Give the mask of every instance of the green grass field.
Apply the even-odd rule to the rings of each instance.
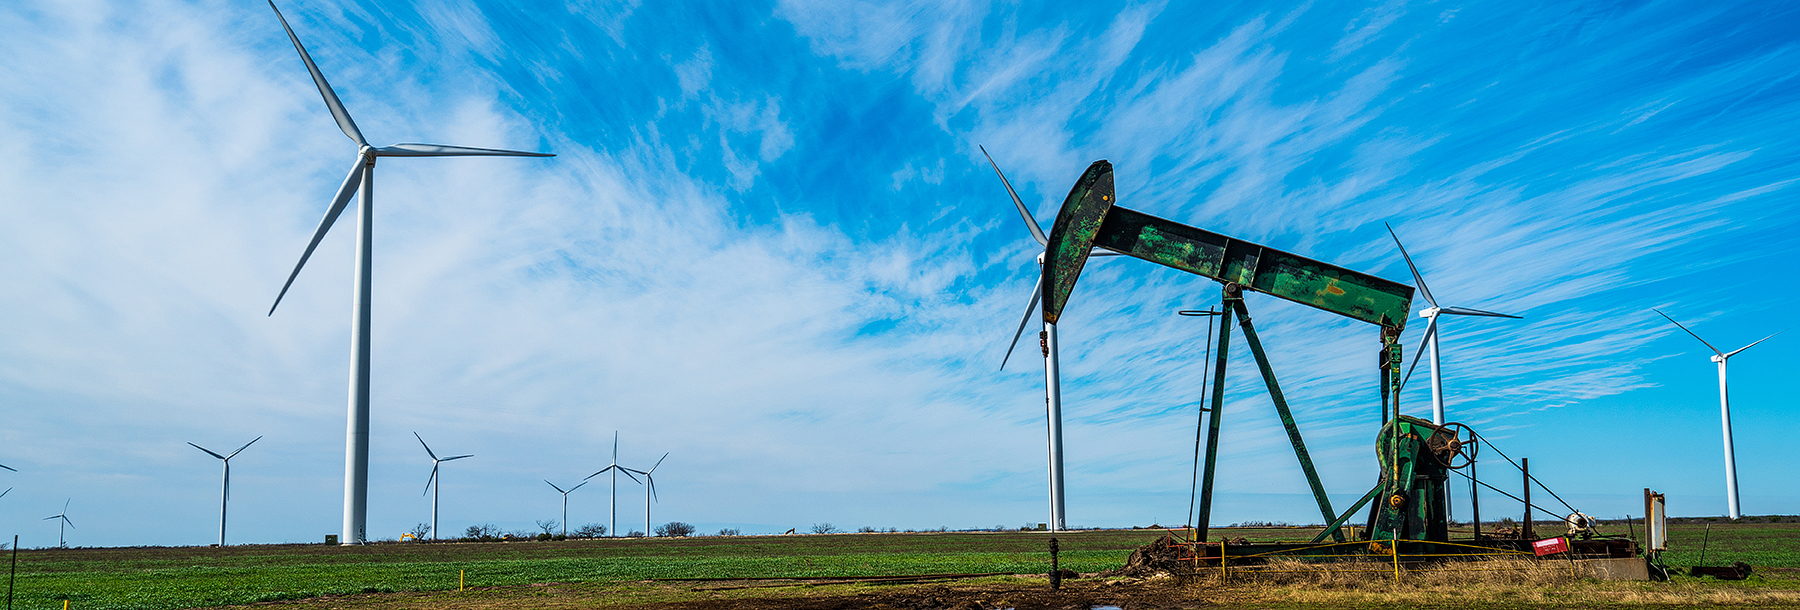
[[[355,547],[313,545],[21,550],[14,604],[21,609],[58,609],[68,599],[72,610],[165,609],[225,605],[354,593],[455,590],[462,571],[471,587],[513,586],[549,582],[623,583],[654,578],[856,576],[944,573],[1043,573],[1049,569],[1046,533],[926,533],[623,540],[576,540],[557,542],[390,544]],[[1744,524],[1713,526],[1706,562],[1714,565],[1744,560],[1759,568],[1800,568],[1800,524]],[[1085,573],[1120,567],[1131,550],[1160,536],[1160,531],[1109,530],[1059,534],[1064,567]],[[1666,555],[1669,565],[1686,566],[1698,561],[1704,525],[1672,526],[1672,551]],[[1301,530],[1215,530],[1216,535],[1260,539],[1300,537]],[[1793,572],[1777,569],[1765,584],[1800,589]]]

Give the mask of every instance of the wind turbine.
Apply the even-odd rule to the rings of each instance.
[[[1734,520],[1741,518],[1739,497],[1735,467],[1735,458],[1727,390],[1727,362],[1730,358],[1786,330],[1780,331],[1729,353],[1722,352],[1695,333],[1659,310],[1652,309],[1704,344],[1715,353],[1710,360],[1717,364],[1721,410],[1721,419],[1725,465],[1725,479],[1728,498],[1729,517]]]
[[[547,480],[544,481],[562,494],[562,535],[567,539],[567,526],[568,522],[567,515],[567,496],[580,487],[585,485],[588,482],[585,480],[567,490],[563,489]]]
[[[221,496],[221,504],[219,538],[219,546],[224,548],[225,544],[227,505],[229,496],[229,460],[258,440],[263,437],[260,436],[227,455],[221,455],[191,442],[188,444],[214,457],[222,460],[223,466],[223,478]]]
[[[64,526],[71,528],[74,527],[72,523],[66,515],[67,509],[72,498],[65,501],[65,506],[61,513],[42,519],[47,520],[60,519],[59,526],[59,547],[67,548],[64,539]]]
[[[353,362],[350,375],[346,450],[345,503],[343,522],[344,545],[366,543],[366,519],[368,476],[368,454],[372,246],[373,169],[378,158],[388,157],[504,156],[548,157],[552,154],[429,144],[403,143],[385,147],[374,147],[367,142],[334,92],[272,0],[270,4],[299,54],[339,127],[359,147],[355,162],[270,310],[271,316],[304,265],[353,196],[360,190],[357,215],[356,277],[353,292],[352,336]]]
[[[1522,319],[1520,316],[1459,307],[1441,307],[1427,287],[1421,275],[1390,225],[1386,225],[1390,233],[1400,250],[1416,282],[1419,292],[1430,305],[1419,312],[1419,316],[1429,320],[1420,350],[1429,349],[1431,368],[1432,420],[1435,425],[1443,425],[1445,421],[1439,342],[1437,331],[1439,315],[1462,315]],[[1416,357],[1402,381],[1402,388],[1419,361]]]
[[[638,482],[629,469],[625,469],[617,463],[618,434],[616,430],[611,464],[605,468],[584,478],[585,481],[603,473],[612,472],[611,483],[611,490],[609,494],[609,504],[610,508],[608,537],[616,537],[617,533],[616,522],[616,476],[622,472],[634,482]]]
[[[1064,479],[1059,361],[1056,324],[1045,320],[1040,338],[1045,364],[1049,493],[1051,531],[1060,531],[1066,529],[1064,493]],[[1001,180],[1033,239],[1046,248],[1048,240],[1042,229],[985,148],[978,145]],[[1025,312],[1001,365],[1003,369],[1042,297],[1043,280],[1040,272],[1038,282],[1034,287]],[[1115,252],[1096,250],[1089,256],[1116,256]],[[1044,263],[1044,253],[1040,252],[1036,259],[1041,270]]]
[[[438,509],[439,491],[441,491],[441,479],[438,474],[440,464],[444,462],[473,457],[473,454],[455,456],[444,458],[438,458],[435,454],[415,431],[415,436],[433,460],[434,464],[426,486],[426,492],[432,493],[432,505],[431,534],[434,540],[439,539],[438,531]]]
[[[0,464],[0,469],[3,469],[14,472],[17,472],[17,470],[13,468]],[[13,489],[10,487],[4,492],[0,492],[0,497],[3,497]]]
[[[644,533],[646,537],[650,536],[652,531],[651,526],[651,503],[655,496],[654,483],[652,474],[657,467],[664,461],[669,454],[665,453],[649,471],[641,471],[633,469],[624,469],[643,475],[645,479],[645,484],[647,488],[646,503],[646,526]]]

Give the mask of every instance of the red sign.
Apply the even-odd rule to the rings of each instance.
[[[1567,552],[1570,550],[1566,538],[1558,537],[1557,538],[1545,539],[1533,542],[1533,549],[1537,556],[1543,556]]]

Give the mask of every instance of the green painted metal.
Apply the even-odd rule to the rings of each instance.
[[[1402,539],[1442,541],[1448,540],[1445,486],[1448,473],[1444,465],[1430,455],[1427,440],[1439,431],[1439,427],[1424,419],[1401,415],[1390,421],[1377,436],[1377,455],[1383,465],[1382,485],[1384,489],[1382,503],[1377,506],[1370,534],[1375,540],[1397,536]]]
[[[1414,289],[1410,286],[1116,206],[1112,165],[1103,159],[1092,164],[1067,195],[1048,239],[1043,276],[1043,320],[1054,325],[1059,317],[1093,246],[1099,247],[1182,270],[1385,327],[1404,328]]]
[[[1322,542],[1327,536],[1333,536],[1337,541],[1342,541],[1341,528],[1348,519],[1355,514],[1382,491],[1385,485],[1379,482],[1374,487],[1322,531],[1309,541],[1315,543]]]
[[[1204,466],[1204,475],[1200,496],[1200,505],[1195,526],[1197,540],[1206,542],[1210,519],[1211,500],[1214,481],[1218,442],[1223,408],[1224,392],[1231,323],[1231,315],[1219,315],[1218,320],[1220,325],[1217,344],[1211,405]],[[1230,312],[1234,302],[1241,302],[1241,296],[1228,289],[1223,292],[1223,311]]]
[[[1088,257],[1095,237],[1115,200],[1112,165],[1104,159],[1092,164],[1067,195],[1047,241],[1045,262],[1042,269],[1043,321],[1056,324]]]
[[[1323,487],[1297,425],[1254,328],[1246,307],[1241,298],[1234,302],[1234,311],[1245,338],[1259,367],[1262,376],[1317,503],[1324,521],[1330,523],[1338,518]],[[1343,534],[1335,533],[1336,541],[1344,542]]]

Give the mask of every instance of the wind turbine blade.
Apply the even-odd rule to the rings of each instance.
[[[613,447],[613,451],[612,464],[616,466],[617,460],[618,439],[619,433],[618,431],[615,431],[615,437]]]
[[[9,487],[8,489],[3,492],[0,492],[0,497],[3,497],[10,492],[13,488]]]
[[[1047,238],[1037,222],[995,162],[985,148],[978,145],[1003,183],[1018,211],[1021,215],[1034,239],[1041,245],[1047,245]]]
[[[1420,274],[1403,245],[1390,225],[1384,223],[1403,255],[1415,280],[1417,286],[1419,290],[1425,298],[1434,307],[1439,306],[1428,289]]]
[[[438,461],[449,461],[461,459],[466,458],[473,457],[473,454],[469,454],[467,455],[462,455],[445,458]]]
[[[607,472],[616,468],[616,465],[609,465],[609,466],[583,478],[584,482],[594,477]]]
[[[1440,309],[1440,313],[1446,314],[1459,315],[1497,317],[1516,319],[1522,319],[1522,317],[1514,315],[1459,307],[1445,307]]]
[[[259,436],[230,454],[222,459],[228,459],[240,453],[248,447],[258,441],[263,436]]]
[[[424,490],[421,496],[428,494],[438,472],[438,466],[435,462]]]
[[[618,471],[624,474],[634,482],[641,484],[643,483],[637,480],[635,476],[632,475],[633,470],[631,469],[621,467]]]
[[[355,165],[335,196],[325,215],[271,308],[268,315],[272,315],[306,262],[359,188],[365,165],[363,157],[359,153]]]
[[[17,472],[17,470],[11,467],[6,466],[2,464],[0,464],[0,468],[2,468],[9,471]]]
[[[71,520],[66,515],[60,515],[61,519],[71,528],[76,528]]]
[[[1004,366],[1010,360],[1010,355],[1016,348],[1017,343],[1027,325],[1029,324],[1040,300],[1042,283],[1042,273],[1039,277],[1032,290],[1027,309],[1017,329],[999,370],[1004,370]]]
[[[72,502],[72,498],[70,498],[65,500],[65,507],[62,512],[66,516],[67,509],[71,502]]]
[[[583,480],[582,482],[570,488],[566,493],[571,493],[580,487],[585,485],[589,481]]]
[[[367,146],[367,142],[356,126],[345,108],[285,19],[274,3],[270,0],[269,4],[277,15],[290,39],[299,53],[336,121],[345,134],[360,147]]]
[[[429,447],[415,431],[415,436],[428,453],[429,456],[436,462],[440,461],[435,454]],[[435,463],[434,468],[435,470]]]
[[[545,480],[546,483],[561,493],[566,494],[566,491],[547,480]]]
[[[1724,357],[1723,353],[1702,338],[1694,332],[1657,309],[1651,308],[1657,313],[1670,321],[1704,344],[1718,355]]]
[[[1783,331],[1779,331],[1764,338],[1729,353],[1723,355],[1723,358],[1728,358],[1748,349],[1775,336],[1780,334],[1786,330],[1785,328]]]
[[[1418,349],[1416,350],[1414,359],[1396,392],[1403,390],[1408,380],[1420,361],[1424,359],[1424,355],[1426,346],[1435,335],[1436,329],[1437,318],[1433,317],[1427,327],[1426,331]],[[1395,397],[1396,403],[1398,397]]]
[[[647,477],[649,473],[653,473],[660,465],[666,458],[670,454],[666,452],[664,456],[658,460],[649,471],[645,473]]]
[[[1123,254],[1122,253],[1096,248],[1090,250],[1089,258],[1099,257],[1120,256]]]
[[[61,515],[57,515],[53,516],[49,516],[41,520],[48,520],[57,519],[61,517]]]
[[[205,448],[191,442],[186,443],[214,457],[220,459],[227,459],[226,457],[215,452],[213,452]]]
[[[554,157],[553,153],[545,153],[432,144],[414,143],[403,143],[374,149],[376,156],[411,157],[483,156]]]
[[[656,493],[653,479],[646,474],[647,485],[649,489],[652,499],[659,502],[659,498]]]

